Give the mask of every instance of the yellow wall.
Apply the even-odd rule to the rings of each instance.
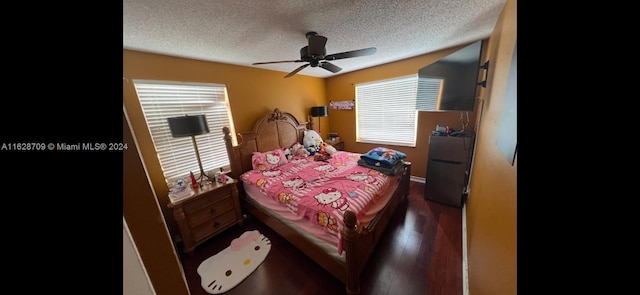
[[[470,183],[471,188],[466,207],[469,291],[471,295],[517,294],[517,185],[517,157],[513,166],[505,158],[496,145],[496,137],[499,124],[512,56],[517,34],[516,0],[508,0],[489,40],[490,53],[489,57],[490,63],[488,83],[483,100],[483,111],[480,117],[479,134],[476,144],[476,151]]]
[[[460,46],[396,62],[348,73],[327,79],[327,90],[328,100],[334,101],[351,100],[355,99],[355,85],[361,83],[387,79],[406,75],[417,74],[419,69],[469,45],[465,44]],[[421,178],[426,178],[428,152],[428,142],[429,136],[435,129],[436,125],[447,125],[457,130],[462,130],[461,112],[422,112],[418,113],[418,129],[415,147],[394,146],[388,145],[388,147],[407,153],[407,160],[412,162],[412,175]],[[330,125],[329,130],[337,133],[345,142],[345,149],[354,152],[364,153],[380,145],[372,144],[357,143],[355,126],[356,122],[355,111],[339,110],[329,110]],[[468,112],[469,124],[465,130],[474,130],[475,124],[475,111],[478,107],[474,107],[474,112]],[[390,100],[389,105],[394,103]],[[468,116],[464,115],[465,121]]]
[[[181,263],[174,247],[166,225],[161,213],[157,199],[150,184],[137,148],[137,144],[124,113],[123,114],[123,142],[127,143],[128,147],[123,153],[123,216],[127,224],[143,263],[154,289],[157,294],[185,295],[189,294]]]

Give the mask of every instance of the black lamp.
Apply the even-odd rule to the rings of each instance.
[[[197,146],[195,136],[208,133],[210,132],[208,126],[205,115],[198,115],[192,116],[186,115],[184,116],[167,118],[170,130],[173,137],[184,137],[191,136],[200,171],[200,175],[198,179],[199,184],[204,177],[211,181],[214,179],[205,174]]]
[[[320,126],[320,119],[319,117],[323,117],[328,116],[328,110],[327,106],[316,106],[311,108],[311,116],[314,117],[318,117],[318,134],[319,132],[321,135]]]

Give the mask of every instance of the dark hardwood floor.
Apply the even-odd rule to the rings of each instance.
[[[444,205],[423,199],[424,184],[417,182],[411,182],[410,194],[406,200],[401,203],[384,233],[360,278],[361,294],[398,294],[461,295],[463,286],[462,277],[462,209]],[[225,294],[346,294],[345,286],[339,281],[295,248],[288,242],[255,218],[250,217],[241,225],[235,226],[197,247],[193,254],[181,254],[183,267],[192,295],[209,295],[200,285],[200,278],[196,270],[202,261],[229,246],[232,240],[247,230],[258,230],[271,240],[272,248],[264,262],[246,279]]]

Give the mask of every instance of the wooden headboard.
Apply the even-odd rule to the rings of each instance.
[[[243,173],[252,169],[251,159],[254,152],[265,152],[273,150],[277,148],[289,147],[298,142],[302,143],[302,139],[308,122],[299,122],[298,119],[289,113],[280,111],[277,107],[274,111],[265,115],[256,121],[252,131],[237,134],[238,142],[238,146],[233,146],[229,128],[224,126],[223,131],[225,143],[230,162],[231,170],[231,176],[237,178]]]

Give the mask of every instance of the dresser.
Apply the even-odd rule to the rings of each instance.
[[[474,136],[473,132],[469,131],[457,136],[439,135],[432,134],[429,138],[429,145],[427,167],[427,174],[425,183],[424,198],[429,200],[438,202],[447,205],[462,208],[466,200],[468,183],[470,172],[472,155],[474,146]]]
[[[238,194],[237,184],[237,180],[231,180],[225,184],[215,183],[204,184],[203,187],[194,189],[195,195],[178,201],[169,203],[167,207],[172,208],[175,219],[178,224],[183,242],[183,251],[187,253],[192,253],[195,247],[235,224],[241,224],[243,220]]]

